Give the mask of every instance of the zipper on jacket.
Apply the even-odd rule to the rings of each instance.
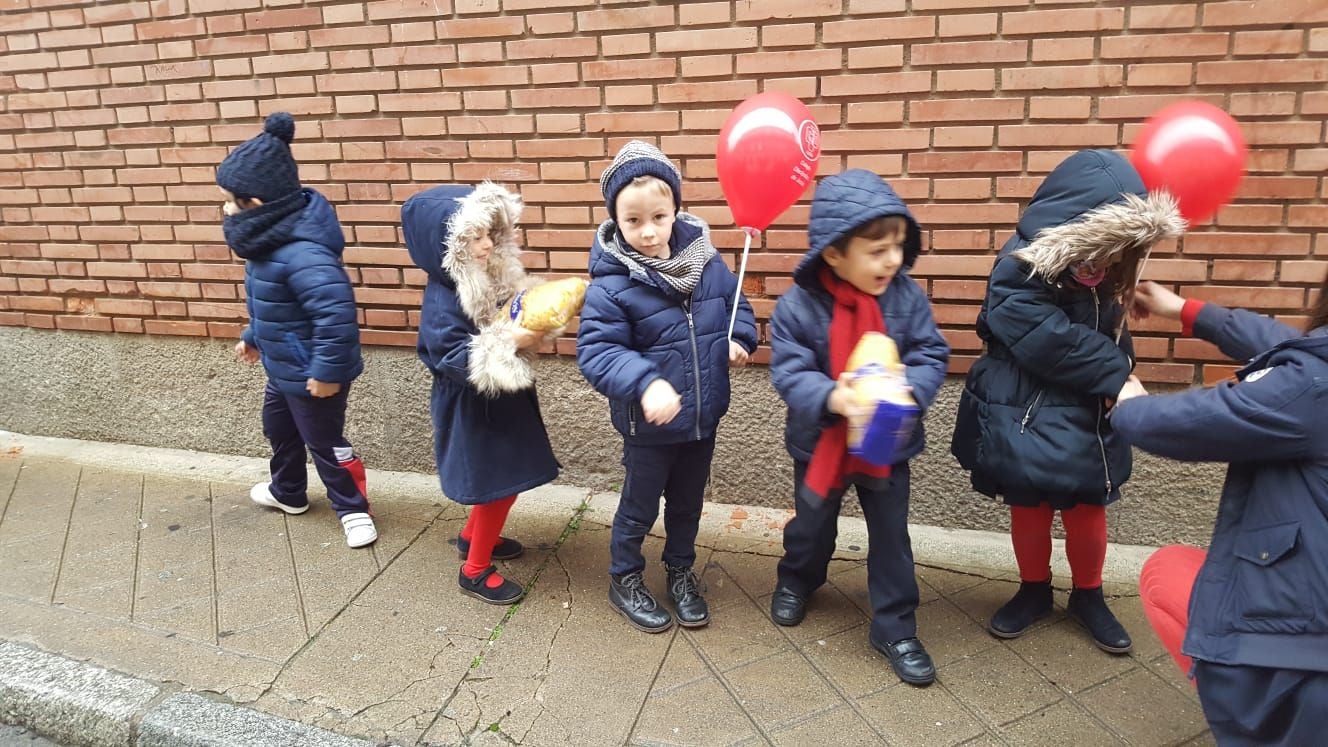
[[[699,353],[691,304],[691,300],[687,299],[683,306],[688,323],[691,348],[693,355],[692,363],[694,372],[696,412],[695,423],[695,440],[701,440],[701,434],[700,423],[702,402]]]
[[[636,427],[635,408],[634,404],[629,401],[627,404],[629,424],[629,436],[636,436]]]
[[[1101,432],[1101,425],[1103,417],[1103,403],[1099,398],[1097,409],[1097,417],[1095,423],[1095,431],[1099,444],[1104,470],[1106,494],[1109,498],[1112,489],[1112,481],[1103,438]],[[1100,301],[1096,287],[1091,289],[1095,304],[1095,321],[1094,328],[1096,332],[1100,324]]]
[[[1034,413],[1036,408],[1044,393],[1044,390],[1038,390],[1033,400],[1027,409],[1020,423],[1020,433],[1023,434]]]

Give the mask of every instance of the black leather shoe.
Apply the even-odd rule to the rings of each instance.
[[[916,638],[909,638],[883,645],[869,637],[871,644],[888,659],[897,676],[904,682],[912,685],[924,687],[933,683],[936,675],[934,664],[920,640]]]
[[[1098,647],[1107,652],[1114,654],[1126,654],[1132,650],[1132,640],[1126,631],[1109,609],[1105,601],[1101,586],[1093,589],[1075,589],[1071,592],[1067,606],[1067,612],[1087,629]]]
[[[524,551],[522,543],[513,539],[500,537],[499,542],[495,547],[492,554],[492,559],[502,561],[514,559],[522,555]],[[460,559],[467,559],[471,543],[458,535],[456,543]]]
[[[701,627],[707,625],[710,619],[707,602],[701,595],[700,582],[690,566],[676,567],[666,565],[670,595],[674,604],[678,623],[685,627]]]
[[[524,590],[519,584],[504,578],[502,583],[496,587],[490,588],[486,583],[488,578],[497,572],[496,566],[490,566],[477,577],[473,579],[466,576],[463,571],[459,571],[458,580],[461,591],[468,595],[490,604],[501,605],[509,605],[518,601],[524,596]]]
[[[661,607],[644,583],[643,573],[639,571],[621,576],[610,575],[609,601],[635,628],[650,633],[661,633],[672,627],[673,619],[669,612]]]
[[[994,614],[989,622],[988,630],[994,636],[1004,639],[1012,639],[1021,636],[1039,619],[1049,614],[1053,607],[1053,597],[1051,581],[1037,583],[1023,582],[1014,596]]]
[[[801,623],[805,616],[807,599],[787,588],[782,586],[776,588],[771,600],[770,615],[773,622],[782,626],[795,626]]]

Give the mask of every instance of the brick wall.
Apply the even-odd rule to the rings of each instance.
[[[821,175],[852,167],[872,168],[890,180],[917,212],[930,250],[916,266],[963,371],[981,348],[972,326],[991,259],[1042,176],[1075,148],[1127,146],[1147,115],[1176,98],[1208,99],[1239,118],[1253,150],[1238,202],[1150,261],[1147,275],[1203,298],[1298,318],[1328,266],[1328,139],[1328,2],[1321,0],[1186,3],[984,0],[783,0],[668,3],[565,0],[170,0],[138,1],[0,0],[0,324],[109,332],[236,337],[244,319],[242,269],[223,245],[213,167],[233,145],[259,132],[261,115],[284,108],[298,114],[296,154],[304,181],[336,202],[350,244],[344,256],[357,289],[366,343],[412,345],[424,277],[412,267],[400,240],[397,207],[408,195],[439,182],[494,179],[520,189],[526,202],[527,265],[546,273],[583,273],[593,225],[604,215],[595,178],[626,137],[652,138],[684,166],[687,207],[711,221],[718,246],[732,257],[741,246],[715,179],[714,136],[734,104],[759,90],[785,90],[808,103],[825,132]],[[1153,321],[1139,325],[1136,342],[1148,380],[1178,382],[1216,379],[1231,371],[1208,345],[1174,338],[1175,328]],[[804,246],[806,199],[773,225],[751,261],[748,289],[759,316],[767,318]]]

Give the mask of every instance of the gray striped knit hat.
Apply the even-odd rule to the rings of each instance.
[[[675,211],[681,209],[681,175],[677,168],[660,149],[644,141],[634,140],[624,145],[601,176],[600,183],[610,218],[616,221],[616,196],[638,176],[653,176],[666,182],[672,189]]]

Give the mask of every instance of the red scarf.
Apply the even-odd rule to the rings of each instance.
[[[885,333],[886,329],[878,298],[863,292],[836,276],[829,267],[821,267],[819,280],[833,298],[834,304],[829,333],[830,377],[837,380],[844,371],[852,351],[864,333],[871,331]],[[891,474],[890,466],[876,466],[848,454],[848,420],[839,416],[833,424],[822,429],[804,480],[807,487],[823,499],[844,485],[848,476],[860,474],[883,479]]]

